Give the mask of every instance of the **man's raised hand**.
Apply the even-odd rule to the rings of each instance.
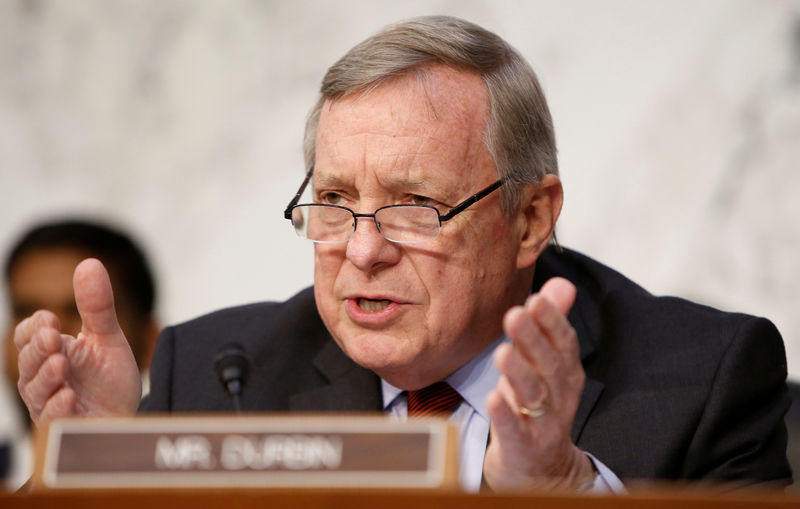
[[[484,479],[494,491],[509,491],[553,489],[573,490],[594,477],[593,467],[587,456],[571,442],[570,433],[585,379],[580,359],[576,333],[566,317],[576,298],[576,288],[564,278],[553,278],[544,284],[539,293],[529,297],[525,305],[511,308],[504,317],[504,329],[511,342],[496,348],[494,359],[501,373],[497,386],[487,397],[487,406],[491,420],[491,436],[484,463]]]
[[[47,421],[57,417],[76,416],[127,415],[135,412],[141,396],[141,384],[138,369],[130,348],[116,318],[112,288],[107,271],[97,259],[86,259],[75,268],[73,282],[76,304],[82,320],[82,328],[77,338],[61,333],[58,319],[54,313],[41,309],[16,326],[14,340],[19,353],[19,373],[18,388],[34,422]]]

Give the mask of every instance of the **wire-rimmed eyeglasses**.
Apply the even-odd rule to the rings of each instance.
[[[284,212],[284,217],[291,221],[297,235],[317,243],[346,243],[355,230],[358,218],[372,218],[378,230],[387,240],[398,243],[418,243],[434,239],[439,235],[442,223],[449,220],[503,185],[505,181],[501,179],[461,202],[443,215],[433,206],[427,205],[398,204],[381,207],[371,214],[357,213],[349,208],[336,205],[313,203],[297,204],[313,174],[314,167],[312,166],[295,196],[287,206]]]

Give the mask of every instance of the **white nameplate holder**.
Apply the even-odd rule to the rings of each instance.
[[[454,427],[439,419],[423,419],[398,422],[385,417],[356,415],[206,416],[184,414],[178,416],[55,420],[40,431],[37,441],[37,462],[33,482],[34,489],[89,488],[212,488],[230,487],[387,488],[456,489],[458,481],[457,441]]]

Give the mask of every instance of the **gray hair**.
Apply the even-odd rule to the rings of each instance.
[[[416,18],[390,25],[354,47],[328,70],[322,82],[318,101],[307,118],[304,140],[304,153],[307,169],[314,165],[317,128],[324,103],[369,90],[391,79],[420,69],[429,64],[439,63],[476,72],[481,76],[488,90],[490,112],[484,141],[495,163],[500,178],[506,179],[506,184],[502,189],[502,210],[509,215],[519,204],[521,186],[539,181],[546,174],[558,174],[555,138],[550,112],[534,71],[519,53],[499,36],[472,23],[449,16],[429,16]]]

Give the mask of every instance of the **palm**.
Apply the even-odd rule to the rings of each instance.
[[[121,331],[118,337],[112,338],[82,333],[78,339],[68,337],[65,348],[70,367],[67,383],[76,394],[75,413],[82,416],[103,415],[127,413],[136,408],[141,392],[140,379],[133,355]]]
[[[134,357],[116,318],[110,281],[101,263],[95,260],[85,260],[76,268],[74,280],[76,302],[83,322],[82,330],[77,339],[68,337],[64,348],[70,367],[68,382],[76,393],[75,410],[79,415],[101,415],[112,413],[128,412],[136,408],[141,393],[140,380]]]

